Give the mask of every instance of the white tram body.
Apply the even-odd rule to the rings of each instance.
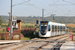
[[[58,23],[47,21],[40,21],[39,24],[39,37],[49,37],[59,35],[65,34],[65,30],[66,28],[65,24]]]

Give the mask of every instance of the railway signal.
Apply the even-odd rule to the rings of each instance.
[[[36,24],[38,24],[38,22],[40,21],[36,20]]]
[[[39,21],[37,20],[36,19],[35,29],[34,34],[36,38],[36,31],[37,25]]]
[[[34,34],[36,38],[36,26],[35,24],[35,29]]]

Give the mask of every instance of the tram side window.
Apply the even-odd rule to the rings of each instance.
[[[50,24],[48,27],[48,31],[50,31]]]
[[[63,26],[63,31],[65,31],[65,26]]]
[[[62,32],[64,30],[64,26],[62,26]]]
[[[52,25],[52,32],[54,32],[54,25]]]
[[[62,26],[60,26],[60,31],[62,31]]]
[[[57,26],[55,26],[55,31],[57,31]]]
[[[64,28],[62,25],[62,30],[63,32]]]
[[[59,25],[58,27],[58,33],[59,31]]]
[[[64,26],[62,26],[62,32],[64,30]]]

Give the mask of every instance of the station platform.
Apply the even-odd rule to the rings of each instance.
[[[75,41],[66,41],[65,44],[64,42],[60,48],[60,50],[75,50]]]
[[[4,44],[11,43],[21,42],[21,40],[0,40],[0,44]]]

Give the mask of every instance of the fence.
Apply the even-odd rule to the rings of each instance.
[[[20,34],[21,34],[21,30],[14,30],[12,35],[12,39],[15,40],[20,40],[21,39]]]
[[[10,40],[10,33],[8,32],[4,33],[0,33],[0,39],[3,40]]]
[[[12,34],[12,40],[20,40],[20,36],[21,30],[14,30]],[[3,40],[10,40],[10,32],[5,32],[7,33],[0,33],[0,39]]]
[[[75,41],[75,34],[72,34],[72,41]]]
[[[3,29],[0,29],[0,31],[3,31]]]
[[[31,32],[35,30],[35,28],[25,28],[20,30],[22,31],[20,32]]]
[[[32,32],[36,29],[34,28],[25,28],[21,30],[14,30],[12,34],[12,40],[20,40],[22,38],[20,36],[21,32],[25,32],[23,33],[28,32]],[[0,33],[0,40],[10,40],[10,32],[5,32],[7,33]]]

